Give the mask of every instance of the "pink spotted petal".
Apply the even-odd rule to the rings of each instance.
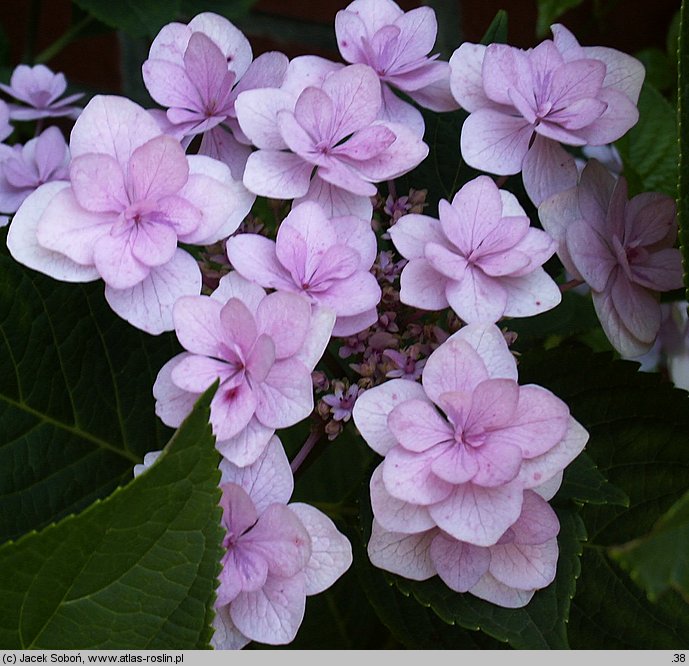
[[[307,300],[300,295],[283,292],[275,292],[267,296],[259,305],[256,314],[257,330],[270,336],[275,344],[276,359],[286,359],[296,354],[302,347],[308,333],[310,317],[310,306]]]
[[[221,453],[224,459],[237,466],[243,468],[253,465],[265,451],[275,433],[275,429],[262,425],[254,415],[240,432],[226,439],[216,441],[216,447]],[[291,489],[290,492],[284,502],[288,500],[291,495]],[[291,470],[289,474],[291,480]]]
[[[216,439],[220,441],[235,436],[247,425],[257,408],[257,398],[255,393],[245,380],[236,386],[225,387],[221,385],[211,403],[211,422]]]
[[[302,362],[294,359],[288,358],[275,363],[262,383],[257,388],[256,416],[263,425],[275,428],[284,428],[295,424],[308,416],[313,408],[313,391],[310,372]]]
[[[472,480],[479,470],[479,461],[475,451],[469,447],[457,444],[447,448],[444,452],[433,461],[431,468],[434,474],[439,478],[453,485],[464,484]]]
[[[500,280],[487,275],[477,267],[470,265],[461,280],[457,281],[453,280],[448,281],[445,291],[446,297],[452,308],[462,320],[468,323],[481,322],[491,323],[496,322],[504,315],[507,302],[507,293]]]
[[[578,178],[578,174],[574,158],[557,142],[537,134],[523,161],[522,170],[522,177],[526,191],[533,203],[538,206],[549,197],[576,186]]]
[[[412,259],[405,266],[400,277],[400,299],[402,303],[425,310],[443,310],[449,306],[445,293],[447,281],[441,274],[436,271],[426,259]]]
[[[186,417],[191,411],[200,394],[191,393],[177,386],[172,380],[172,372],[178,363],[189,357],[188,353],[184,352],[170,359],[159,371],[153,386],[153,395],[156,401],[155,406],[155,414],[167,425],[174,428],[178,428]]]
[[[128,165],[127,179],[132,201],[138,201],[150,198],[155,199],[176,194],[184,185],[188,179],[189,169],[184,150],[178,141],[171,137],[163,135],[147,142],[133,152]]]
[[[388,426],[399,444],[409,451],[416,452],[425,451],[436,445],[453,440],[454,433],[451,427],[440,415],[431,404],[426,401],[416,399],[406,401],[400,404],[391,411],[388,417]]]
[[[432,505],[445,499],[452,491],[453,485],[436,476],[432,470],[433,461],[440,455],[447,446],[443,445],[418,453],[410,452],[400,446],[396,446],[387,452],[383,465],[383,479],[386,490],[394,497],[400,500],[414,504]]]
[[[520,449],[517,445],[501,442],[494,442],[490,440],[473,451],[478,465],[478,471],[472,479],[472,484],[488,488],[500,487],[516,478],[519,472],[522,461],[522,454]]]
[[[181,298],[174,306],[173,315],[177,337],[184,348],[195,354],[217,358],[223,358],[223,345],[226,341],[226,334],[221,321],[221,314],[222,306],[217,300],[202,296],[189,296]]]
[[[525,317],[532,316],[551,309],[555,307],[561,302],[562,294],[558,286],[543,268],[537,268],[531,272],[522,276],[516,277],[507,276],[502,279],[502,285],[507,293],[507,301],[504,312],[506,317]]]
[[[243,181],[245,186],[252,192],[258,195],[280,199],[288,199],[304,196],[308,192],[311,176],[312,164],[291,153],[269,150],[259,150],[250,155],[245,169]]]
[[[428,216],[416,214],[407,214],[400,219],[389,231],[392,240],[398,252],[408,260],[424,258],[424,246],[430,242],[447,246],[447,242],[439,220]]]

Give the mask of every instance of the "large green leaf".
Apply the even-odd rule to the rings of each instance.
[[[73,0],[77,5],[100,21],[118,30],[122,30],[135,37],[154,37],[162,26],[176,18],[181,6],[181,0],[149,0],[142,2],[135,0],[118,0],[114,2],[110,0]]]
[[[677,116],[675,109],[652,85],[645,83],[642,88],[638,103],[639,121],[616,144],[622,158],[624,167],[624,174],[629,184],[630,194],[637,194],[644,191],[659,191],[675,198],[677,190],[678,139]]]
[[[538,13],[536,31],[536,37],[543,38],[549,35],[550,26],[558,20],[563,14],[569,10],[577,7],[582,4],[583,0],[537,0]]]
[[[686,297],[689,301],[689,157],[689,18],[686,14],[686,4],[683,0],[681,6],[678,45],[678,106],[677,110],[679,130],[678,206],[679,238],[684,270],[684,283]]]
[[[19,536],[82,509],[131,478],[131,470],[147,451],[162,448],[172,432],[156,419],[151,389],[159,368],[179,349],[172,335],[154,337],[138,331],[112,313],[104,300],[102,283],[79,285],[61,283],[18,265],[2,249],[0,253],[0,443],[0,542]]]
[[[611,550],[612,556],[628,571],[636,582],[646,589],[651,599],[656,600],[660,594],[674,588],[689,601],[689,514],[689,491],[662,516],[649,535]]]
[[[156,465],[130,483],[81,513],[0,547],[0,645],[6,649],[121,649],[148,648],[197,649],[208,647],[221,549],[218,455],[209,423],[210,401],[217,387],[217,383],[200,398],[198,403],[167,446]]]
[[[609,503],[603,505],[585,504],[581,511],[589,538],[582,564],[582,577],[577,585],[570,624],[570,643],[573,648],[600,648],[639,649],[679,647],[689,634],[689,609],[674,592],[665,595],[654,605],[624,571],[606,557],[607,547],[626,543],[649,532],[659,518],[686,492],[689,485],[689,448],[686,441],[689,428],[689,397],[656,374],[638,372],[638,364],[627,361],[614,361],[609,353],[593,353],[584,347],[564,346],[550,351],[525,353],[521,360],[520,379],[548,387],[568,404],[573,415],[591,433],[586,451],[607,480],[629,497],[629,507]]]
[[[595,464],[586,453],[581,453],[565,470],[562,484],[557,493],[557,501],[570,500],[580,503],[603,504],[611,504],[625,507],[629,507],[629,498],[622,490],[612,485],[598,469]]]

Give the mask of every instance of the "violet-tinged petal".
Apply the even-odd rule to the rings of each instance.
[[[132,201],[139,201],[150,198],[154,199],[176,194],[186,183],[189,173],[189,168],[184,151],[179,142],[171,137],[162,135],[145,143],[136,149],[132,154],[128,164],[127,183]]]
[[[294,485],[293,478],[285,451],[278,437],[273,435],[263,451],[253,463],[247,466],[239,466],[226,459],[221,460],[220,465],[221,475],[221,483],[232,482],[242,487],[250,497],[259,515],[272,503],[287,504],[292,494]]]
[[[423,137],[425,130],[425,123],[422,115],[419,110],[396,95],[388,85],[382,85],[381,89],[382,95],[382,104],[379,116],[381,120],[404,125],[410,128],[418,137]]]
[[[363,220],[370,220],[372,216],[372,205],[370,197],[354,194],[329,183],[321,178],[316,174],[311,180],[308,191],[305,195],[294,200],[293,205],[298,205],[307,201],[318,203],[322,208],[327,216],[332,218],[340,216],[354,216]]]
[[[478,465],[478,470],[471,480],[472,484],[487,488],[499,487],[511,481],[517,477],[522,463],[522,455],[519,447],[513,444],[489,440],[473,451]]]
[[[400,218],[398,222],[389,229],[390,236],[398,252],[408,260],[424,258],[424,244],[431,242],[442,245],[448,245],[439,220],[428,216],[416,214],[407,214]]]
[[[232,70],[228,71],[228,61],[219,47],[204,32],[193,32],[190,38],[183,57],[186,74],[199,94],[206,116],[227,117],[229,109],[228,98],[231,89],[236,80],[236,74]]]
[[[534,127],[522,118],[508,115],[497,109],[485,107],[476,110],[467,118],[462,127],[460,143],[462,155],[467,164],[477,169],[500,175],[510,175],[519,173],[528,150]]]
[[[476,454],[476,451],[469,447],[459,444],[449,447],[433,461],[431,468],[434,474],[441,479],[453,485],[464,484],[472,480],[479,470],[479,461]]]
[[[436,535],[431,544],[430,551],[430,557],[440,577],[450,588],[456,592],[464,593],[471,589],[488,570],[491,559],[488,549],[480,547],[454,539],[441,532]]]
[[[589,145],[602,145],[611,143],[621,137],[638,122],[639,114],[637,107],[625,94],[609,88],[604,88],[599,95],[599,100],[606,104],[606,109],[600,117],[589,125],[577,132]]]
[[[380,301],[381,295],[381,289],[374,276],[368,272],[358,271],[352,275],[334,282],[326,289],[314,295],[320,304],[333,309],[337,316],[355,316],[363,312],[367,312],[376,307]]]
[[[339,242],[354,250],[359,254],[360,260],[358,270],[363,270],[368,271],[375,261],[377,254],[377,240],[372,228],[370,220],[351,216],[341,216],[333,218],[331,223],[335,229],[338,242]]]
[[[509,93],[513,88],[526,97],[535,86],[532,76],[532,68],[527,54],[516,48],[501,44],[491,44],[486,48],[482,66],[482,77],[484,90],[488,98],[495,103],[507,106],[513,105]]]
[[[537,134],[532,145],[528,150],[522,164],[522,177],[524,186],[531,201],[538,206],[550,196],[564,191],[576,186],[578,178],[577,168],[573,156],[563,149],[559,143]]]
[[[50,180],[60,180],[67,177],[67,173],[66,167],[69,160],[69,151],[62,133],[58,128],[53,126],[46,129],[39,135],[35,145],[35,160],[40,181],[44,183]]]
[[[490,378],[505,378],[517,381],[517,370],[515,358],[508,347],[504,336],[498,327],[492,324],[468,324],[452,335],[448,340],[460,340],[471,346],[476,352],[484,363]]]
[[[144,83],[149,93],[154,100],[163,106],[170,107],[173,111],[189,110],[194,110],[194,127],[190,130],[195,133],[196,125],[203,119],[203,100],[192,79],[188,76],[183,63],[174,63],[163,60],[149,58],[142,64],[142,72]],[[168,114],[168,119],[175,125],[180,124],[181,118]],[[189,111],[185,115],[189,116]]]
[[[507,276],[502,279],[502,285],[507,293],[507,301],[504,312],[505,317],[524,317],[533,316],[554,308],[561,302],[562,294],[558,286],[543,268],[538,267],[528,274],[516,277]]]
[[[363,331],[372,326],[378,321],[379,316],[376,307],[357,315],[345,316],[338,316],[333,327],[332,332],[332,337],[347,337]]]
[[[249,375],[250,380],[255,383],[260,383],[264,380],[275,362],[275,344],[270,336],[263,334],[256,339],[256,342],[246,362],[246,370]]]
[[[198,295],[201,290],[201,273],[197,263],[186,251],[178,248],[170,262],[162,266],[150,269],[148,276],[141,282],[129,289],[116,289],[106,283],[105,295],[110,307],[121,317],[136,327],[154,335],[174,329],[172,313],[173,307],[179,298],[189,295]]]
[[[93,248],[93,258],[95,266],[106,284],[115,289],[128,289],[143,281],[149,275],[150,267],[137,259],[132,251],[138,229],[131,232],[127,231],[114,236],[112,232],[101,235],[95,242]],[[175,246],[171,248],[171,254],[175,253]]]
[[[210,330],[212,335],[221,334],[224,341],[229,345],[236,344],[240,349],[245,358],[249,355],[256,340],[258,333],[257,326],[252,313],[242,301],[236,298],[231,298],[222,307],[219,312],[220,325],[219,330],[215,322]],[[216,307],[215,302],[210,299],[203,299],[209,312],[215,312]]]
[[[606,71],[603,86],[607,88],[611,88],[624,94],[633,104],[637,105],[639,96],[645,75],[645,69],[642,63],[632,56],[611,48],[597,46],[599,47],[582,47],[583,57],[594,59],[603,63],[606,67]]]
[[[500,280],[491,277],[482,272],[479,268],[470,265],[460,280],[448,280],[445,290],[445,295],[450,305],[462,320],[468,323],[478,322],[495,323],[504,315],[507,302],[507,293]]]
[[[324,164],[319,167],[317,172],[320,178],[328,182],[332,185],[338,188],[352,193],[359,196],[373,197],[377,192],[376,187],[361,176],[359,170],[350,166],[346,162],[333,158],[329,158]]]
[[[28,197],[13,217],[7,239],[7,245],[13,257],[22,264],[51,276],[56,279],[69,282],[87,282],[95,280],[100,277],[92,262],[78,263],[61,251],[51,249],[49,245],[39,242],[39,227],[47,209],[55,205],[56,214],[61,217],[62,212],[80,208],[73,198],[68,182],[56,181],[41,186]],[[87,215],[88,223],[98,227],[97,233],[103,233],[94,217]],[[53,204],[57,197],[61,197],[57,203]],[[67,202],[66,206],[59,202]]]
[[[634,282],[642,286],[655,291],[668,291],[681,288],[683,283],[682,260],[679,249],[673,248],[667,248],[656,251],[644,260],[631,264],[631,271]]]
[[[159,223],[143,220],[132,230],[130,235],[131,251],[132,257],[145,266],[154,267],[166,264],[174,255],[177,248],[177,235],[175,229],[165,223]],[[102,241],[98,241],[95,251],[94,257],[98,266],[98,246]]]
[[[221,124],[208,131],[203,133],[201,144],[199,148],[199,154],[208,156],[224,163],[229,167],[233,178],[238,181],[242,179],[247,159],[252,152],[250,146],[238,142],[231,132],[225,130]]]
[[[81,207],[88,211],[96,213],[119,213],[125,209],[129,203],[123,172],[119,164],[113,157],[103,154],[92,153],[82,155],[72,160],[70,164],[69,175],[75,199]]]
[[[463,340],[450,338],[430,354],[424,367],[422,378],[423,388],[429,398],[437,404],[443,394],[450,392],[472,393],[477,386],[488,377],[488,372],[482,358],[472,346]]]
[[[500,582],[511,587],[522,590],[541,589],[549,585],[555,578],[558,555],[558,547],[557,540],[553,538],[543,543],[533,545],[514,543],[494,545],[490,550],[490,573]]]
[[[562,439],[554,446],[541,455],[534,458],[524,460],[518,477],[526,488],[536,488],[560,473],[583,449],[589,437],[588,432],[576,421],[571,416],[568,421],[567,429]]]
[[[302,362],[291,358],[286,358],[275,363],[264,380],[256,389],[257,395],[256,416],[263,425],[276,428],[283,428],[288,427],[307,417],[313,408],[313,390],[309,371]]]
[[[466,259],[461,255],[456,253],[437,243],[429,242],[424,247],[424,255],[431,267],[449,281],[458,281],[463,279],[467,271],[471,269]]]
[[[510,528],[511,537],[510,541],[521,544],[528,544],[532,545],[541,544],[557,536],[560,526],[557,514],[545,500],[535,492],[525,490],[522,512],[519,518]]]
[[[275,428],[270,428],[261,424],[254,415],[239,433],[223,440],[216,440],[216,447],[220,452],[225,460],[239,467],[245,468],[255,463],[264,452],[275,432]],[[287,499],[291,496],[290,492]]]
[[[557,243],[557,254],[568,273],[574,278],[583,279],[576,268],[567,248],[566,237],[567,230],[570,225],[581,218],[578,202],[578,194],[579,188],[573,188],[552,196],[541,203],[538,208],[539,219],[544,229]]]
[[[618,268],[616,272],[611,277],[611,284],[606,289],[610,289],[610,297],[615,309],[625,326],[633,336],[642,342],[650,344],[654,341],[660,327],[660,310],[658,306],[658,297],[641,286],[628,281],[622,270]]]
[[[211,402],[211,415],[210,419],[216,439],[220,441],[235,436],[247,425],[257,408],[257,397],[255,392],[245,380],[235,386],[220,387]]]
[[[178,387],[172,380],[172,372],[176,365],[191,355],[186,352],[177,355],[164,364],[158,373],[153,386],[153,395],[156,401],[155,406],[155,414],[167,425],[174,428],[178,428],[191,411],[200,394],[191,393]]]
[[[443,310],[449,306],[445,291],[448,280],[435,270],[427,260],[423,259],[411,259],[405,266],[400,277],[400,299],[402,303],[425,310]]]
[[[251,192],[263,196],[280,199],[290,199],[303,196],[308,192],[311,177],[312,165],[297,155],[291,153],[272,150],[259,150],[250,155],[246,165],[243,180],[244,184]]]
[[[233,536],[237,538],[254,525],[258,519],[260,514],[258,513],[253,501],[246,489],[233,482],[224,481],[221,486],[222,494],[220,505],[223,511],[222,522],[223,527]],[[265,576],[266,570],[263,577],[265,582]]]
[[[398,404],[390,413],[387,420],[388,426],[399,444],[409,451],[416,452],[426,451],[435,445],[453,441],[454,433],[451,427],[438,413],[431,403],[422,400],[414,399]]]
[[[664,194],[653,192],[645,192],[635,196],[626,204],[625,215],[625,232],[624,237],[625,243],[646,246],[665,241],[669,246],[674,244],[677,229],[676,218],[676,205],[674,199]]]
[[[371,125],[356,132],[345,142],[334,147],[331,152],[341,158],[353,161],[364,161],[374,158],[393,144],[397,138],[394,132],[384,125]]]
[[[384,529],[394,532],[409,534],[419,533],[435,527],[435,523],[431,517],[426,506],[402,501],[394,497],[387,491],[383,482],[381,463],[374,471],[371,477],[370,486],[371,505],[375,519]]]
[[[284,359],[295,355],[303,345],[308,334],[310,315],[310,306],[307,300],[301,295],[282,292],[275,292],[267,296],[259,305],[256,315],[257,332],[268,334],[275,343],[275,353],[277,359]]]
[[[259,284],[265,288],[289,290],[294,290],[295,286],[289,274],[276,258],[275,242],[258,234],[241,234],[228,238],[226,245],[226,251],[231,264],[242,276]]]
[[[335,313],[328,308],[320,307],[314,307],[311,312],[311,316],[309,326],[309,332],[304,343],[297,353],[292,358],[302,362],[310,372],[314,369],[317,363],[323,355],[330,339],[335,321]]]
[[[156,122],[147,111],[124,97],[96,95],[88,104],[75,123],[70,136],[70,150],[73,159],[83,154],[97,152],[109,155],[117,160],[124,170],[135,150],[151,139],[158,137],[161,133]]]
[[[367,553],[372,564],[377,567],[412,580],[427,580],[437,573],[429,552],[431,543],[437,533],[436,529],[414,534],[408,534],[386,531],[374,518],[372,526],[372,532],[367,547]]]
[[[412,399],[428,400],[423,388],[420,383],[403,379],[394,379],[369,389],[359,395],[353,409],[353,417],[355,425],[368,445],[376,452],[382,455],[386,455],[390,449],[397,445],[397,440],[389,429],[387,423],[388,415],[399,404]]]
[[[305,607],[305,582],[303,573],[289,578],[269,577],[264,586],[255,592],[241,593],[230,606],[230,616],[238,630],[252,640],[274,645],[289,644],[295,637],[304,615]]]
[[[220,379],[221,383],[233,378],[237,373],[237,369],[227,363],[207,357],[190,354],[176,364],[171,373],[171,378],[174,384],[184,390],[198,395],[207,389],[216,379]]]
[[[414,504],[431,505],[441,501],[453,492],[453,485],[445,481],[434,474],[432,470],[433,461],[443,452],[447,445],[440,445],[428,450],[417,453],[408,451],[401,446],[396,446],[387,452],[383,465],[383,479],[386,490],[395,498]]]
[[[334,62],[319,56],[305,55],[290,59],[283,82],[280,88],[294,102],[307,87],[321,87],[327,77],[343,68],[343,64]]]
[[[438,78],[433,82],[420,88],[406,93],[419,105],[433,111],[444,113],[458,110],[460,107],[453,95],[451,89],[451,71],[449,63],[444,63],[436,62],[437,67],[441,66],[443,71],[442,76]]]
[[[242,92],[237,98],[235,104],[235,112],[240,126],[243,132],[257,148],[264,149],[279,150],[288,147],[278,129],[277,120],[278,113],[282,110],[292,110],[295,101],[290,94],[283,90],[272,88],[260,88]]]
[[[521,608],[527,605],[534,595],[535,590],[523,590],[514,588],[501,583],[488,572],[479,581],[469,592],[479,598],[490,602],[504,608]]]
[[[465,42],[454,51],[449,62],[451,70],[450,81],[451,92],[462,108],[471,113],[479,108],[489,105],[490,101],[486,95],[483,85],[482,67],[486,49],[484,45]]]
[[[473,393],[471,407],[463,425],[465,433],[484,431],[493,431],[512,424],[515,416],[519,411],[518,405],[521,398],[521,390],[515,380],[501,378],[483,380],[476,388]]]
[[[507,483],[496,487],[482,487],[469,483],[458,486],[443,500],[431,506],[429,511],[439,527],[457,539],[480,546],[489,546],[495,544],[500,537],[518,518],[521,512],[523,496],[522,484],[517,478]]]
[[[578,220],[569,226],[566,233],[566,241],[569,254],[578,272],[595,291],[604,291],[613,270],[617,264],[614,254],[606,241],[584,220]]]
[[[307,596],[317,594],[327,589],[352,565],[352,550],[351,545],[347,538],[339,532],[331,519],[314,507],[303,503],[290,503],[287,508],[297,515],[309,534],[311,545],[311,555],[303,571],[306,577],[305,590]]]
[[[222,358],[223,354],[222,349],[226,339],[220,317],[222,306],[218,301],[204,296],[197,296],[180,297],[173,310],[173,317],[178,340],[185,349],[194,354],[218,358]]]

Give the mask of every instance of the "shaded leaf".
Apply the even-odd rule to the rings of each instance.
[[[496,14],[488,28],[480,41],[480,44],[487,45],[494,43],[507,43],[508,31],[508,13],[504,10],[499,10]]]
[[[118,30],[122,30],[135,37],[149,36],[153,38],[165,24],[174,20],[178,14],[181,0],[147,0],[147,2],[139,2],[135,0],[120,0],[116,2],[109,0],[74,0],[77,5],[100,21]]]
[[[657,600],[660,595],[673,587],[689,601],[689,523],[689,491],[663,515],[648,535],[630,542],[622,546],[612,548],[610,553],[642,588],[646,590],[651,600]]]
[[[598,469],[595,464],[586,453],[581,453],[565,470],[563,482],[556,496],[556,501],[573,500],[577,502],[592,504],[611,504],[625,507],[629,507],[629,498],[622,490],[612,485]]]
[[[550,30],[550,26],[558,20],[563,14],[569,10],[577,7],[582,4],[583,0],[537,0],[538,12],[536,30],[536,37],[541,38],[548,36]]]
[[[684,271],[685,298],[689,301],[689,132],[689,18],[687,14],[686,2],[683,0],[681,5],[679,25],[678,48],[678,96],[677,115],[679,127],[679,147],[677,195],[678,209],[679,239]]]
[[[77,285],[61,283],[18,265],[2,248],[0,256],[0,396],[0,541],[17,537],[80,510],[131,478],[131,470],[147,451],[162,448],[172,432],[155,417],[152,386],[159,369],[179,349],[173,335],[151,336],[140,332],[112,313],[104,298],[102,283]]]
[[[96,649],[198,649],[208,646],[211,636],[212,608],[221,553],[218,456],[209,423],[211,399],[217,388],[217,383],[202,396],[154,466],[103,501],[94,503],[86,511],[0,547],[0,642],[5,648]]]

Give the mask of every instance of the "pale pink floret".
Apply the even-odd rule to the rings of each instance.
[[[279,439],[273,436],[264,452],[251,466],[240,468],[226,461],[221,462],[223,523],[226,533],[223,545],[227,550],[221,561],[223,567],[219,579],[213,646],[217,649],[240,649],[252,640],[277,645],[290,643],[295,637],[304,615],[306,597],[322,592],[333,584],[352,564],[351,545],[326,515],[308,504],[288,503],[294,486],[290,467]]]
[[[450,307],[467,323],[482,322],[493,323],[504,317],[532,316],[555,307],[562,300],[559,288],[541,266],[555,253],[556,243],[543,231],[530,227],[528,218],[514,196],[499,189],[488,176],[480,176],[462,187],[450,203],[444,200],[439,203],[439,219],[417,214],[404,215],[390,230],[390,236],[398,251],[409,261],[402,271],[400,297],[403,303],[427,310],[440,310]]]
[[[387,120],[407,125],[423,136],[424,130],[424,119],[414,106],[404,101],[393,92],[395,88],[402,91],[422,106],[441,112],[456,110],[458,106],[451,93],[449,85],[450,73],[449,63],[437,61],[437,55],[429,56],[437,36],[437,22],[435,13],[430,7],[420,7],[404,13],[393,0],[356,0],[336,14],[335,28],[339,50],[346,62],[366,64],[376,71],[382,83],[383,117]]]
[[[644,66],[633,57],[609,48],[580,46],[572,34],[561,25],[553,25],[553,40],[547,40],[527,51],[501,44],[482,45],[466,43],[459,47],[450,60],[452,92],[457,100],[470,114],[462,127],[461,152],[467,163],[486,172],[503,175],[522,173],[525,189],[536,206],[548,196],[576,185],[577,172],[574,159],[560,144],[576,146],[609,144],[624,135],[638,120],[636,105],[644,76]]]
[[[437,574],[450,589],[461,594],[466,592],[503,607],[516,608],[526,606],[536,591],[549,585],[555,578],[558,555],[557,535],[559,531],[559,522],[556,515],[545,500],[534,491],[525,491],[521,512],[518,518],[492,546],[477,546],[457,539],[435,526],[416,533],[402,532],[386,529],[375,519],[368,547],[369,557],[375,566],[413,580],[426,580]]]
[[[83,93],[75,94],[59,99],[66,89],[67,85],[65,77],[61,72],[56,74],[44,65],[39,64],[32,67],[23,64],[17,66],[13,72],[10,81],[10,85],[0,84],[0,89],[8,95],[28,106],[13,104],[9,104],[10,118],[17,120],[33,120],[41,118],[67,116],[75,120],[79,115],[82,109],[71,104],[81,98]]]
[[[58,128],[50,127],[42,132],[39,136],[28,141],[24,146],[18,145],[11,147],[0,145],[0,212],[14,213],[26,198],[41,185],[48,182],[68,179],[69,150],[62,134]]]
[[[158,416],[169,426],[177,427],[189,412],[195,401],[217,378],[220,386],[211,404],[211,420],[219,451],[231,461],[242,466],[252,463],[262,452],[276,429],[288,427],[307,417],[314,407],[311,373],[326,347],[334,322],[334,314],[324,310],[313,312],[307,298],[293,293],[277,292],[267,295],[261,287],[232,272],[223,278],[212,296],[185,296],[175,303],[173,317],[177,337],[186,351],[170,360],[160,371],[153,388]]]
[[[462,328],[432,353],[423,369],[422,384],[399,378],[365,391],[358,399],[353,412],[355,424],[368,445],[383,456],[381,492],[371,494],[375,518],[389,530],[417,532],[436,526],[459,540],[478,546],[492,546],[520,515],[525,489],[537,488],[559,474],[582,449],[589,435],[570,415],[567,406],[549,391],[534,385],[518,386],[516,365],[497,326],[471,325]]]
[[[97,96],[91,100],[75,124],[70,140],[70,182],[45,190],[45,184],[25,200],[15,216],[7,243],[16,260],[62,280],[81,281],[104,278],[106,298],[115,312],[139,328],[154,334],[173,329],[171,307],[179,296],[201,292],[201,272],[195,260],[177,244],[209,244],[231,235],[249,210],[255,197],[233,179],[227,166],[206,156],[186,156],[178,141],[162,134],[152,117],[135,103],[121,97]]]
[[[227,240],[227,253],[232,266],[244,277],[268,289],[275,289],[303,294],[316,306],[331,309],[337,317],[333,335],[348,336],[370,327],[378,318],[376,307],[381,298],[381,290],[370,270],[376,258],[376,238],[369,222],[354,217],[328,218],[317,203],[305,202],[294,207],[280,225],[275,242],[256,234],[240,234]]]
[[[377,193],[375,183],[399,176],[415,167],[427,156],[428,148],[417,135],[404,125],[379,120],[382,103],[380,80],[372,69],[364,65],[341,67],[322,59],[304,57],[290,62],[282,88],[251,90],[240,94],[235,105],[240,127],[258,149],[249,157],[244,175],[245,186],[257,194],[278,199],[315,200],[322,204],[328,216],[355,215],[370,220],[370,198]]]
[[[167,108],[165,118],[158,118],[165,131],[179,138],[187,138],[185,145],[194,135],[204,134],[199,152],[221,160],[229,165],[235,178],[240,178],[250,151],[250,142],[238,126],[234,106],[237,96],[244,90],[267,87],[280,87],[289,61],[284,54],[274,52],[264,53],[254,60],[250,44],[241,31],[225,18],[209,11],[195,16],[188,24],[172,23],[164,26],[152,43],[148,58],[142,66],[144,83],[155,101]]]
[[[584,169],[578,186],[549,198],[538,209],[543,226],[559,241],[558,254],[566,269],[576,278],[582,279],[590,286],[594,305],[605,334],[613,345],[624,357],[636,357],[648,351],[657,337],[661,322],[659,293],[682,287],[681,252],[674,247],[677,236],[676,207],[673,198],[659,193],[643,193],[627,200],[627,182],[622,176],[617,179],[595,160],[591,160]]]

